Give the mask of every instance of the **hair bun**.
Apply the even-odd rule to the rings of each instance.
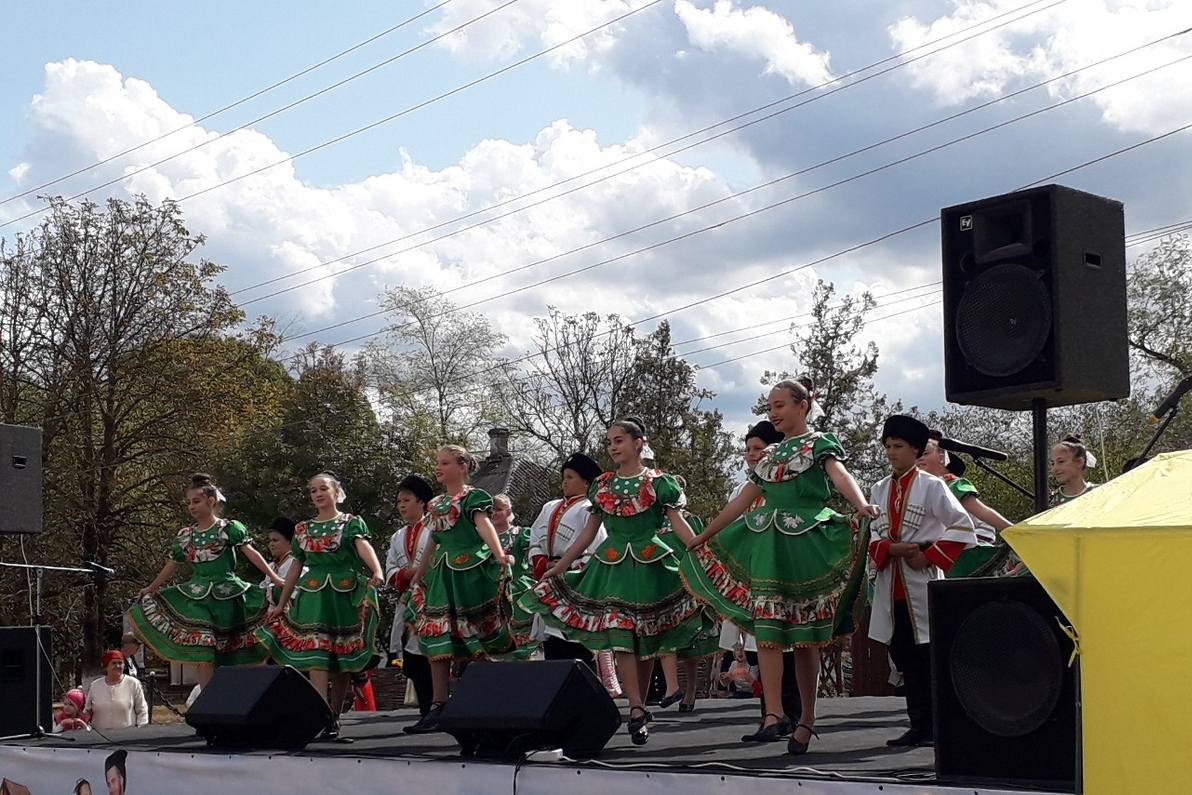
[[[643,419],[637,416],[633,415],[627,415],[623,417],[623,420],[635,423],[637,425],[645,431],[645,423]]]
[[[809,394],[815,392],[815,382],[811,376],[805,374],[797,377],[795,380],[806,388]]]
[[[1082,440],[1079,436],[1073,435],[1068,436],[1064,437],[1063,441],[1079,445],[1083,445],[1084,444]]]
[[[212,476],[205,473],[196,473],[191,476],[190,483],[190,489],[198,489],[213,485],[214,483]]]

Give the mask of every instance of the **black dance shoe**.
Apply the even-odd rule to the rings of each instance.
[[[408,734],[414,734],[431,733],[439,731],[439,723],[445,702],[432,702],[431,707],[427,713],[419,721],[412,725],[404,727],[403,731]]]
[[[643,707],[631,707],[630,712],[630,718],[628,722],[628,731],[630,735],[631,741],[634,745],[644,745],[648,740],[648,733],[647,724],[651,722],[652,718],[652,714]],[[634,715],[635,712],[640,714]]]
[[[797,724],[788,741],[786,754],[791,755],[801,755],[807,752],[812,736],[818,739],[818,734],[808,725],[800,723]],[[799,728],[805,729],[810,733],[807,742],[800,742],[795,738],[795,734]]]
[[[663,697],[658,703],[658,708],[666,708],[683,700],[686,694],[685,690],[679,689],[673,694]]]
[[[912,727],[901,735],[895,738],[886,741],[886,745],[892,747],[929,747],[933,746],[933,734],[932,730],[915,727]]]
[[[757,731],[741,737],[741,742],[770,742],[775,741],[791,733],[793,729],[789,718],[785,715],[779,716],[773,713],[767,713]],[[775,723],[767,725],[765,721],[769,716],[776,719]]]

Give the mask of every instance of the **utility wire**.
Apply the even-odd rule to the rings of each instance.
[[[0,201],[0,206],[35,193],[140,150],[180,132],[187,130],[298,79],[318,69],[350,54],[401,29],[449,4],[452,0],[443,1],[351,47],[270,85],[181,126],[77,170],[8,197]],[[229,132],[234,132],[245,129],[248,125],[242,125]]]
[[[1019,9],[976,23],[970,27],[925,43],[902,54],[881,60],[836,78],[644,150],[537,189],[375,245],[326,261],[238,289],[231,294],[235,295],[299,276],[351,258],[355,257],[495,211],[599,173],[652,155],[668,158],[781,115],[871,79],[888,73],[1055,6],[1067,0],[1057,0],[1049,5],[960,39],[947,45],[904,61],[892,67],[815,96],[807,100],[675,149],[669,147],[731,123],[783,104],[817,90],[843,82],[877,67],[996,20],[1042,1],[1034,0]],[[336,272],[342,274],[479,227],[572,194],[652,164],[652,160],[609,173],[564,191],[485,219],[407,248],[380,256]],[[261,300],[313,283],[316,279],[284,290],[280,290],[251,300]]]
[[[238,127],[233,132],[245,129],[254,124],[272,117],[341,86],[463,29],[470,25],[511,5],[519,0],[506,0],[506,2],[453,29],[421,43],[383,62],[310,95]],[[303,151],[295,155],[223,181],[175,200],[179,203],[291,161],[378,126],[432,103],[461,90],[456,89],[394,115]],[[70,196],[65,200],[73,201],[169,162],[180,156],[204,147],[208,144],[223,137],[218,134],[180,152],[122,174],[98,185]],[[0,224],[0,228],[43,213],[43,208],[25,214]],[[487,77],[467,85],[463,89],[482,81]]]

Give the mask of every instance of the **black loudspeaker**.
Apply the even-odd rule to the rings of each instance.
[[[11,533],[24,533],[34,534],[42,532],[43,514],[42,477],[42,433],[40,428],[0,424],[0,494],[4,494],[4,508],[0,513],[0,534]]]
[[[1017,783],[1075,792],[1079,754],[1078,663],[1072,660],[1073,643],[1064,632],[1067,620],[1034,577],[939,580],[929,584],[929,603],[936,769],[940,782],[970,783]]]
[[[52,727],[52,697],[55,687],[52,668],[50,663],[51,633],[49,626],[36,627],[0,627],[0,721],[0,737],[35,735],[39,728],[48,733]],[[41,669],[40,684],[37,679],[37,664]]]
[[[440,727],[458,740],[464,755],[497,758],[518,758],[530,751],[561,748],[567,756],[577,759],[595,757],[618,729],[621,719],[617,706],[588,666],[574,660],[499,662],[468,665],[441,718]]]
[[[941,215],[946,398],[950,402],[1014,410],[1030,409],[1034,398],[1044,398],[1050,407],[1122,398],[1129,395],[1124,225],[1123,206],[1118,202],[1054,184],[943,209]]]
[[[318,692],[301,673],[288,666],[240,666],[219,668],[187,712],[186,720],[211,746],[235,748],[267,748],[290,749],[302,748],[319,734],[333,718],[331,710]]]

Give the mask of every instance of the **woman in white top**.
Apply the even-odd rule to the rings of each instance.
[[[125,656],[119,651],[107,651],[101,658],[106,675],[92,682],[88,689],[84,711],[91,715],[91,726],[98,730],[117,729],[148,724],[148,708],[140,682],[135,678],[124,674]]]

